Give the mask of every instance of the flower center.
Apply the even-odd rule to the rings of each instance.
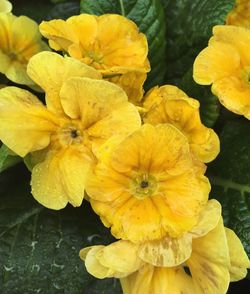
[[[157,185],[157,181],[155,177],[146,173],[140,173],[142,174],[137,174],[132,180],[130,186],[130,191],[132,195],[138,199],[142,200],[153,195],[157,189],[158,183]]]
[[[70,123],[63,124],[61,128],[58,131],[52,138],[52,141],[55,143],[60,145],[61,146],[70,145],[74,145],[83,143],[84,139],[86,139],[86,134],[83,134],[83,132],[80,127],[78,123],[72,122],[73,123],[69,122]]]

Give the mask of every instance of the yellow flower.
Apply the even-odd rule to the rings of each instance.
[[[156,240],[168,235],[173,236],[179,236],[192,227],[197,221],[198,216],[207,200],[210,187],[208,180],[204,175],[205,167],[202,163],[193,160],[186,137],[174,126],[167,124],[155,126],[145,124],[137,131],[125,139],[119,144],[111,141],[104,151],[99,154],[99,161],[86,186],[86,190],[91,199],[92,208],[100,215],[105,225],[111,228],[112,233],[115,237],[130,240],[134,242],[142,242],[146,240]]]
[[[250,263],[248,258],[239,239],[231,230],[224,228],[221,218],[215,227],[209,229],[206,234],[193,240],[191,255],[181,265],[168,267],[156,266],[142,260],[140,255],[141,251],[140,246],[127,241],[121,240],[107,246],[102,245],[85,248],[80,251],[80,256],[84,261],[88,272],[96,277],[101,279],[109,277],[120,278],[124,294],[147,294],[170,293],[177,294],[181,293],[200,294],[206,293],[215,294],[219,294],[226,293],[230,280],[233,281],[242,279],[246,276]],[[164,250],[168,251],[168,245],[167,243]]]
[[[102,73],[102,75],[110,81],[116,83],[124,89],[128,96],[130,101],[139,101],[143,95],[143,84],[146,78],[146,73],[151,69],[147,58],[148,50],[148,46],[146,36],[138,31],[138,27],[130,20],[122,16],[114,14],[106,14],[101,16],[97,16],[85,14],[80,15],[71,17],[65,21],[63,20],[53,20],[46,22],[45,21],[40,24],[40,30],[43,35],[49,39],[49,43],[52,49],[66,51],[69,55],[95,68]]]
[[[7,13],[11,11],[12,9],[12,5],[9,1],[5,0],[0,0],[0,13]]]
[[[99,16],[84,14],[73,16],[66,20],[53,20],[46,22],[45,21],[40,24],[40,31],[49,41],[51,47],[56,50],[63,50],[69,53],[69,55],[80,60],[89,65],[101,71],[103,75],[118,73],[122,74],[132,70],[144,72],[149,71],[149,64],[147,59],[148,49],[147,40],[144,34],[139,33],[137,26],[131,21],[122,16],[114,14],[106,14]]]
[[[226,24],[229,25],[233,25],[240,26],[248,28],[250,28],[250,4],[249,0],[236,0],[236,4],[232,11],[228,14],[226,21]]]
[[[34,83],[29,77],[26,72],[27,64],[30,58],[34,55],[41,51],[50,49],[47,46],[41,39],[42,37],[39,31],[37,23],[31,19],[25,16],[17,17],[10,13],[0,13],[0,72],[6,75],[8,79],[16,83],[28,85],[34,85]]]
[[[199,103],[197,100],[190,98],[181,90],[174,86],[168,85],[160,87],[156,87],[152,89],[146,94],[143,106],[147,111],[143,117],[144,122],[155,125],[163,123],[168,123],[172,124],[185,134],[189,142],[192,152],[196,155],[198,159],[204,162],[210,162],[218,155],[220,146],[219,145],[219,138],[213,130],[204,126],[200,120],[199,107]]]
[[[231,26],[215,26],[213,29],[214,36],[210,39],[208,47],[206,48],[199,54],[194,63],[194,78],[197,83],[204,85],[212,84],[212,91],[219,99],[222,104],[231,111],[235,113],[244,115],[248,120],[250,117],[250,103],[249,99],[250,93],[250,45],[250,30],[241,27]]]
[[[28,74],[46,93],[46,107],[33,95],[27,91],[14,87],[7,87],[0,90],[0,138],[12,151],[23,157],[30,153],[35,157],[35,165],[32,170],[31,187],[35,199],[48,208],[59,209],[65,207],[68,202],[75,206],[81,205],[84,194],[84,190],[88,169],[95,161],[93,153],[107,140],[114,135],[127,135],[140,127],[140,118],[135,106],[128,103],[126,93],[119,87],[106,81],[100,80],[100,74],[94,69],[70,57],[63,57],[55,53],[43,52],[32,57],[28,65]]]

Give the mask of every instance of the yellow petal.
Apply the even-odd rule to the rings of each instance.
[[[113,271],[106,267],[101,264],[96,257],[96,254],[106,246],[100,245],[96,245],[98,246],[93,246],[85,248],[80,251],[80,258],[85,261],[85,265],[88,272],[95,277],[101,279],[103,279],[108,277],[112,277],[113,273]]]
[[[11,62],[10,58],[6,55],[8,54],[3,53],[0,49],[0,72],[4,74],[5,74],[8,69]]]
[[[208,47],[201,51],[195,60],[193,70],[193,74],[194,80],[198,83],[202,85],[207,85],[211,84],[215,81],[220,79],[231,75],[235,73],[235,71],[239,68],[240,64],[240,56],[236,49],[231,45],[223,42],[219,38],[218,41],[210,43]]]
[[[190,232],[193,236],[194,238],[201,237],[205,235],[217,226],[219,221],[221,217],[221,206],[220,204],[217,200],[213,199],[207,202],[207,204],[204,209],[200,213],[199,219],[197,224],[195,227],[194,226]]]
[[[26,85],[34,85],[34,82],[31,80],[27,74],[26,67],[27,66],[18,62],[12,61],[9,65],[4,74],[5,74],[8,79],[16,83]]]
[[[250,90],[249,85],[242,82],[241,78],[234,76],[226,77],[215,82],[212,87],[212,91],[219,99],[222,104],[228,109],[233,112],[237,114],[243,114],[245,117],[250,118],[250,105],[249,100]]]
[[[65,207],[68,202],[75,206],[80,206],[84,196],[84,192],[87,174],[90,166],[89,160],[84,152],[73,147],[72,147],[58,151],[53,151],[47,154],[46,158],[43,162],[39,163],[33,168],[32,173],[31,185],[32,187],[32,194],[37,201],[46,207],[53,209],[61,209]]]
[[[12,5],[9,1],[5,0],[0,0],[0,12],[8,13],[9,12],[12,10]]]
[[[248,28],[250,28],[250,4],[248,0],[236,0],[236,4],[232,10],[229,13],[226,19],[226,24],[229,25],[233,25],[240,26]]]
[[[17,17],[9,13],[0,13],[0,34],[1,48],[2,52],[9,56],[8,65],[7,67],[6,59],[5,57],[4,65],[1,66],[1,71],[13,82],[22,84],[31,85],[35,83],[27,76],[26,69],[27,64],[29,59],[35,54],[41,51],[45,50],[49,50],[48,46],[41,40],[41,36],[38,29],[38,25],[31,19],[25,16]]]
[[[25,16],[18,16],[20,17],[16,17],[12,25],[12,48],[16,55],[20,52],[24,53],[27,50],[31,47],[35,45],[36,43],[41,42],[41,35],[39,31],[38,24],[33,20]],[[33,52],[33,54],[37,53],[40,51],[38,49],[37,52]],[[30,57],[33,55],[29,56]]]
[[[115,277],[119,278],[124,277],[137,270],[141,267],[142,263],[137,254],[138,247],[130,242],[121,240],[113,243],[107,246],[94,246],[85,248],[80,251],[80,255],[81,259],[85,260],[85,264],[88,272],[98,278]]]
[[[249,47],[250,37],[250,33],[249,29],[243,28],[243,27],[223,25],[218,25],[213,27],[213,34],[214,36],[210,39],[209,44],[213,44],[215,42],[223,42],[232,46],[236,49],[240,57],[242,65],[245,66],[249,66],[250,62]],[[226,63],[231,63],[231,59],[227,59]]]
[[[97,16],[93,15],[85,14],[80,14],[82,15],[73,16],[67,19],[66,23],[71,27],[74,32],[78,37],[81,44],[83,50],[86,51],[91,50],[92,47],[97,37],[98,29],[97,20]]]
[[[199,103],[197,100],[190,98],[181,90],[174,86],[167,85],[159,88],[157,87],[153,88],[146,94],[143,106],[148,111],[143,116],[144,122],[155,125],[163,123],[168,123],[172,124],[182,132],[188,139],[192,151],[198,159],[204,162],[208,162],[214,159],[219,154],[219,141],[218,137],[213,130],[205,127],[201,122],[199,110]]]
[[[103,50],[103,62],[108,68],[101,71],[104,73],[110,73],[109,68],[113,66],[112,72],[119,72],[119,67],[127,67],[133,69],[140,68],[146,72],[150,70],[147,64],[145,67],[145,61],[147,57],[148,50],[148,46],[146,36],[143,34],[138,32],[137,26],[130,20],[122,16],[113,14],[107,14],[99,17],[98,22],[98,38],[102,48],[108,48]],[[113,51],[110,53],[111,49]]]
[[[195,290],[192,278],[185,274],[184,270],[180,267],[173,268],[159,267],[154,267],[146,264],[143,268],[127,277],[120,279],[123,291],[124,294],[165,294],[163,293],[179,294],[183,293],[188,294],[200,294],[202,293]]]
[[[144,92],[143,87],[143,85],[147,77],[146,73],[136,72],[130,72],[120,75],[116,75],[113,77],[107,78],[107,80],[121,87],[126,93],[130,102],[134,103],[135,105],[139,104],[143,97]]]
[[[97,255],[97,258],[101,264],[111,269],[115,272],[119,272],[124,274],[125,276],[139,269],[143,263],[138,256],[138,246],[128,241],[121,240],[104,247]]]
[[[200,293],[217,294],[226,293],[229,285],[230,279],[228,268],[230,263],[226,236],[225,231],[222,220],[220,220],[217,226],[206,235],[204,237],[193,239],[193,250],[190,259],[186,261],[186,263],[190,269],[195,286]]]
[[[240,240],[235,233],[231,230],[227,228],[225,228],[226,235],[230,258],[230,265],[229,269],[230,275],[230,280],[233,281],[238,281],[245,278],[247,274],[247,268],[250,268],[250,262],[248,257]]]
[[[1,122],[0,127],[0,138],[7,146],[17,154],[23,157],[28,153],[45,148],[49,145],[51,133],[55,131],[57,127],[57,120],[43,105],[34,95],[27,91],[14,87],[7,87],[0,90],[0,118]]]
[[[100,79],[101,75],[97,71],[75,59],[68,57],[63,57],[58,54],[50,52],[41,52],[30,59],[27,69],[28,74],[31,78],[34,81],[45,91],[46,95],[46,102],[48,109],[59,115],[63,113],[59,95],[61,88],[64,82],[70,78],[75,77],[87,77],[95,79]]]
[[[79,43],[79,40],[77,36],[73,30],[66,22],[66,21],[59,19],[54,19],[56,20],[47,21],[43,21],[39,26],[40,31],[43,36],[53,41],[53,43],[49,43],[51,44],[53,49],[58,50],[63,50],[67,51],[70,45],[74,43]],[[53,46],[54,43],[57,46]]]
[[[190,234],[185,234],[179,238],[175,238],[165,237],[161,240],[157,241],[146,242],[140,245],[139,252],[139,257],[144,261],[152,265],[159,267],[171,267],[176,266],[182,263],[190,257],[192,250],[192,238]]]
[[[108,116],[114,111],[126,105],[127,101],[127,97],[124,91],[119,87],[113,84],[106,81],[100,80],[92,80],[88,78],[72,78],[65,82],[62,88],[60,93],[61,101],[65,113],[73,119],[81,119],[84,128],[88,128]]]
[[[99,149],[100,144],[102,144],[108,139],[113,136],[121,136],[125,137],[140,128],[141,124],[141,119],[137,109],[133,104],[128,103],[124,103],[124,105],[112,111],[105,117],[97,122],[92,126],[88,129],[88,133],[93,139],[93,143],[92,147],[94,152]]]

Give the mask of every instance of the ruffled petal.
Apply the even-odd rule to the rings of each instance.
[[[213,160],[218,155],[220,147],[219,138],[213,130],[206,127],[201,122],[199,110],[199,103],[197,100],[190,98],[181,90],[174,86],[167,85],[160,87],[155,87],[146,94],[143,106],[147,111],[143,118],[144,122],[155,125],[165,123],[170,123],[180,130],[187,138],[191,148],[196,157],[203,162],[208,162]]]
[[[155,267],[149,265],[145,265],[145,266],[135,273],[134,273],[127,277],[120,279],[123,291],[124,294],[155,294],[164,293],[179,294],[183,293],[188,294],[201,294],[201,292],[197,292],[195,288],[191,277],[185,274],[184,270],[180,267],[173,268]]]
[[[143,97],[144,92],[143,87],[143,85],[147,77],[146,73],[136,72],[130,72],[120,75],[119,74],[109,78],[110,77],[105,78],[109,81],[121,87],[126,93],[130,102],[134,103],[135,105],[139,104]]]
[[[96,40],[98,31],[97,16],[93,15],[85,14],[80,14],[82,15],[73,16],[69,18],[68,18],[66,22],[69,26],[74,32],[78,38],[83,50],[86,51],[91,51],[92,47],[93,45],[94,47],[94,43]]]
[[[57,210],[65,207],[68,202],[75,206],[80,206],[84,197],[84,192],[87,175],[90,167],[90,162],[84,151],[72,147],[58,151],[53,151],[48,153],[45,160],[39,163],[33,168],[32,173],[31,185],[32,187],[32,194],[37,201],[46,207]]]
[[[230,275],[230,280],[233,281],[238,281],[245,278],[247,274],[247,268],[250,268],[250,262],[248,257],[240,240],[235,233],[231,230],[227,228],[225,228],[226,235],[230,258],[230,265],[229,269]]]
[[[98,278],[115,277],[119,278],[124,277],[139,269],[143,263],[139,258],[137,253],[138,247],[130,242],[121,240],[113,243],[107,246],[94,246],[82,249],[80,252],[81,259],[85,260],[85,264],[88,272]]]
[[[96,245],[98,246],[93,246],[85,248],[80,251],[80,258],[85,261],[85,265],[88,272],[95,277],[101,279],[112,277],[114,273],[113,272],[112,270],[102,265],[96,257],[96,253],[97,254],[106,246],[100,245]]]
[[[72,78],[64,83],[60,93],[61,101],[65,113],[73,119],[81,119],[82,127],[87,131],[93,142],[93,149],[98,149],[100,144],[102,144],[113,135],[121,135],[126,136],[140,127],[141,123],[140,117],[136,107],[129,103],[128,104],[126,93],[119,87],[106,81],[100,80],[93,80],[86,78]]]
[[[0,3],[0,12],[2,12],[6,13],[11,12],[12,8],[12,5],[9,1],[5,0],[1,0]]]
[[[212,91],[219,99],[222,104],[228,109],[233,112],[237,114],[242,114],[246,117],[250,119],[250,104],[249,100],[250,92],[250,88],[248,84],[242,82],[242,80],[240,77],[232,76],[230,77],[226,77],[215,82],[212,86]]]
[[[210,43],[208,47],[201,51],[195,60],[193,68],[193,74],[194,80],[198,83],[203,85],[207,85],[211,84],[217,80],[231,75],[235,73],[235,71],[239,68],[240,64],[240,56],[236,49],[232,45],[222,42],[222,40],[218,40],[218,41]]]
[[[249,66],[250,62],[249,47],[250,37],[250,33],[249,29],[237,26],[227,25],[218,25],[213,27],[213,36],[210,40],[209,42],[209,46],[217,42],[222,42],[226,44],[229,44],[234,47],[237,51],[240,57],[241,65],[245,66]],[[233,62],[229,59],[233,56],[228,56],[226,60],[223,62],[230,64]]]
[[[175,238],[165,237],[158,241],[146,242],[140,245],[139,250],[139,257],[144,261],[148,263],[157,267],[171,267],[179,265],[186,261],[190,257],[192,250],[192,236],[189,234],[185,234],[179,238]]]
[[[203,210],[204,211],[201,211],[197,225],[195,227],[194,226],[190,232],[193,236],[195,238],[204,236],[217,226],[220,220],[221,216],[221,206],[220,204],[217,200],[213,199],[207,202],[207,204]]]
[[[43,21],[39,26],[40,31],[43,36],[53,42],[50,42],[50,47],[51,45],[53,49],[58,50],[63,50],[67,51],[70,45],[77,43],[78,45],[79,41],[78,36],[77,36],[72,28],[68,25],[66,21],[59,19],[54,19],[56,20],[47,21]]]
[[[87,77],[95,79],[101,79],[101,74],[91,67],[88,66],[75,59],[68,57],[63,57],[58,54],[50,52],[41,52],[30,59],[27,69],[28,74],[31,78],[34,81],[45,91],[46,95],[46,102],[48,109],[59,115],[64,113],[61,104],[59,94],[62,86],[64,82],[70,78],[75,77]]]
[[[25,90],[14,87],[7,87],[0,90],[0,118],[1,122],[0,127],[0,138],[7,146],[17,154],[23,157],[28,153],[45,148],[49,145],[51,133],[57,129],[57,120],[43,105],[33,94]]]
[[[211,230],[208,234],[201,238],[193,239],[193,249],[192,254],[190,258],[186,263],[189,268],[198,293],[219,294],[226,293],[229,285],[230,279],[228,268],[230,262],[227,243],[225,231],[222,220],[221,219],[215,229]]]

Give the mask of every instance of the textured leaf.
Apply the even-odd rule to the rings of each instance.
[[[119,0],[115,1],[111,0],[98,0],[94,1],[90,0],[81,0],[81,12],[99,15],[107,13],[114,13],[123,15],[135,22],[138,26],[141,32],[145,33],[147,37],[149,46],[149,58],[151,66],[151,72],[149,73],[145,88],[148,89],[153,86],[163,83],[166,70],[165,62],[166,56],[166,48],[165,33],[166,29],[164,12],[160,2],[160,0]]]
[[[192,69],[186,73],[178,86],[187,94],[191,97],[196,99],[199,100],[200,104],[200,109],[201,119],[204,124],[209,127],[213,127],[218,118],[220,114],[220,104],[217,97],[212,94],[210,88],[210,86],[201,86],[195,83],[192,76]]]
[[[92,212],[87,202],[84,203],[83,208],[74,209],[69,207],[61,211],[54,211],[46,209],[35,202],[29,192],[30,190],[26,172],[22,165],[16,170],[16,174],[6,172],[0,175],[0,289],[0,294],[7,294],[33,293],[50,294],[62,293],[67,294],[82,294],[86,293],[91,294],[103,293],[108,294],[117,293],[121,293],[119,282],[111,279],[101,280],[96,279],[88,274],[85,269],[83,264],[78,255],[80,248],[94,244],[105,244],[110,243],[111,239],[109,232],[103,226],[98,219]]]
[[[2,145],[0,148],[0,173],[12,166],[18,163],[22,160],[19,156],[14,155],[5,145]]]
[[[46,18],[46,19],[50,20],[51,19],[66,19],[70,17],[70,16],[77,15],[80,13],[80,5],[78,0],[78,2],[68,1],[70,2],[62,3],[58,3],[49,13]]]
[[[229,122],[224,128],[220,137],[221,139],[221,152],[220,154],[213,164],[211,164],[208,170],[208,174],[212,187],[211,195],[219,200],[222,203],[224,220],[225,225],[233,229],[241,240],[249,257],[250,257],[250,126],[249,122],[241,121],[237,122]]]
[[[233,7],[235,0],[202,0],[204,1],[196,0],[191,1],[189,0],[178,0],[174,1],[162,0],[164,4],[166,14],[167,30],[167,79],[170,83],[173,79],[180,78],[190,69],[196,56],[207,44],[207,42],[211,35],[213,26],[219,24],[224,24],[226,15]]]

